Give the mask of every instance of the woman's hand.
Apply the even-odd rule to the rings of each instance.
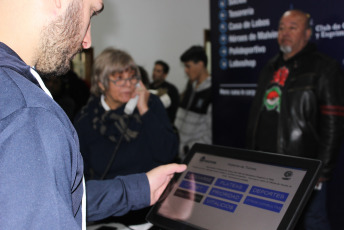
[[[141,116],[147,112],[149,108],[148,105],[148,101],[150,94],[148,90],[146,88],[144,84],[140,80],[138,88],[137,86],[135,90],[135,95],[137,95],[139,96],[137,104],[137,108]]]

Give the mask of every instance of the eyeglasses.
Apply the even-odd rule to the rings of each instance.
[[[139,82],[140,78],[137,76],[131,76],[133,77],[126,78],[122,78],[115,80],[113,80],[109,78],[109,81],[116,85],[117,86],[124,86],[128,80],[130,83],[131,84],[137,84]]]

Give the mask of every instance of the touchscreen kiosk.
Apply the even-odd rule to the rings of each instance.
[[[263,230],[292,229],[301,213],[319,177],[319,172],[321,168],[321,161],[315,160],[248,150],[199,144],[195,144],[190,151],[184,163],[188,165],[187,170],[180,174],[176,174],[169,184],[159,200],[152,208],[147,216],[147,220],[160,228],[169,230],[186,229],[239,230],[248,229]]]

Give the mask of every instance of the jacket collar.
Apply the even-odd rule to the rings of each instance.
[[[299,52],[292,57],[286,61],[284,62],[293,62],[293,61],[298,59],[299,57],[312,52],[315,52],[317,49],[316,45],[314,43],[308,42],[306,46]],[[280,50],[280,53],[279,58],[283,59],[283,54]]]
[[[317,51],[317,48],[315,44],[310,42],[308,42],[306,46],[299,52],[289,59],[285,61],[283,58],[283,53],[280,51],[278,55],[276,55],[273,59],[273,68],[277,69],[278,67],[282,65],[286,65],[290,64],[295,63],[299,60],[299,58],[310,53]]]
[[[31,74],[30,69],[31,67],[26,64],[19,56],[19,55],[10,48],[5,44],[1,42],[0,43],[0,67],[5,67],[13,70],[19,73],[19,74],[27,79],[39,87],[41,86],[39,84],[35,77]]]

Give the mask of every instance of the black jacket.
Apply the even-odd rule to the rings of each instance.
[[[322,172],[321,177],[329,178],[332,170],[335,166],[335,162],[338,154],[343,135],[342,121],[344,114],[344,89],[343,76],[339,64],[334,60],[318,52],[314,44],[308,44],[303,50],[290,59],[284,62],[281,53],[269,61],[262,71],[259,80],[256,95],[253,101],[248,125],[247,142],[249,148],[254,149],[256,145],[255,141],[257,130],[264,94],[275,71],[283,64],[288,67],[290,73],[283,88],[281,104],[277,127],[277,137],[268,137],[277,142],[277,152],[283,154],[298,156],[316,159],[320,159],[324,165]]]
[[[172,124],[174,124],[174,122],[176,115],[177,110],[180,102],[180,98],[178,89],[172,84],[166,81],[163,82],[157,85],[154,83],[150,84],[150,89],[156,89],[154,90],[161,89],[166,90],[169,97],[170,97],[171,101],[171,105],[167,108],[166,109],[167,113]]]

